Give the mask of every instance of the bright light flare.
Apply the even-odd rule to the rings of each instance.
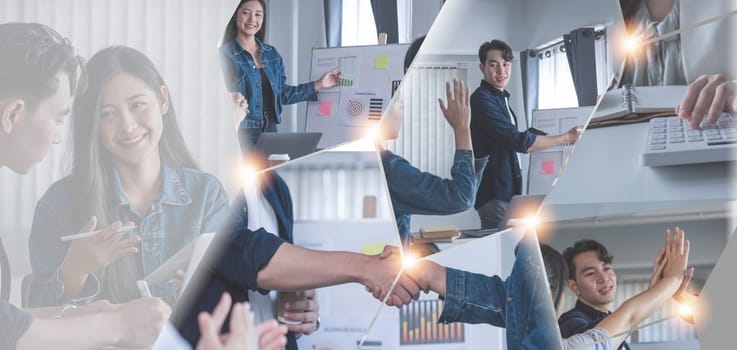
[[[377,141],[380,135],[380,128],[375,126],[373,127],[368,128],[365,134],[364,139],[373,143]]]
[[[537,216],[535,215],[531,215],[524,219],[524,224],[529,227],[532,228],[536,228],[539,223],[539,220]]]
[[[417,263],[419,259],[415,254],[411,253],[405,253],[403,257],[403,263],[405,268],[410,268]]]
[[[623,47],[627,53],[631,53],[635,51],[640,47],[641,43],[642,42],[640,38],[635,36],[628,36],[624,38],[623,43]]]
[[[241,179],[243,188],[248,188],[255,187],[258,183],[258,174],[257,167],[252,164],[244,163],[241,167],[240,171],[241,175]]]
[[[679,306],[678,311],[681,317],[692,317],[694,313],[694,310],[692,305],[688,303],[680,303]]]

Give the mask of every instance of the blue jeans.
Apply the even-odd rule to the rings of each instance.
[[[488,276],[446,268],[446,291],[444,308],[439,320],[443,322],[462,322],[474,324],[486,324],[506,328],[507,349],[561,349],[561,341],[552,300],[546,281],[546,273],[539,250],[539,245],[534,233],[527,233],[520,242],[511,274],[504,281],[498,276]]]
[[[477,211],[481,222],[481,229],[494,229],[501,228],[503,218],[510,203],[505,201],[493,199],[479,207]]]
[[[245,155],[249,152],[254,150],[259,137],[263,132],[277,132],[277,128],[275,123],[267,119],[263,119],[261,127],[240,127],[238,130],[238,138],[241,149],[243,155]]]

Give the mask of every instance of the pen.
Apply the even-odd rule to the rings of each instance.
[[[96,231],[88,232],[62,236],[61,239],[62,242],[66,242],[91,237],[98,234],[104,230],[98,230]],[[114,232],[119,233],[126,232],[135,228],[135,225],[129,225],[127,226],[123,226]]]

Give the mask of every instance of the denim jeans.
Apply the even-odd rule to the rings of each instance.
[[[443,322],[463,322],[475,324],[483,323],[506,328],[507,349],[561,349],[561,340],[551,296],[546,281],[546,275],[535,233],[528,233],[520,242],[511,275],[504,281],[498,276],[489,276],[446,268],[446,291],[444,308],[439,320]]]
[[[481,229],[493,229],[500,228],[504,216],[509,205],[509,202],[493,199],[495,200],[490,200],[482,206],[477,210],[481,223]]]
[[[263,120],[254,121],[262,125],[251,127],[243,127],[241,126],[238,130],[238,138],[241,149],[243,156],[254,149],[257,143],[259,137],[261,133],[268,132],[277,132],[277,128],[275,123],[268,119],[261,119]]]

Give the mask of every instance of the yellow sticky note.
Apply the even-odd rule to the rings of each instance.
[[[363,243],[361,249],[362,253],[368,255],[376,255],[381,253],[386,245],[386,243]]]
[[[375,58],[375,69],[380,70],[384,70],[388,69],[389,65],[389,56],[387,55],[377,55]]]

